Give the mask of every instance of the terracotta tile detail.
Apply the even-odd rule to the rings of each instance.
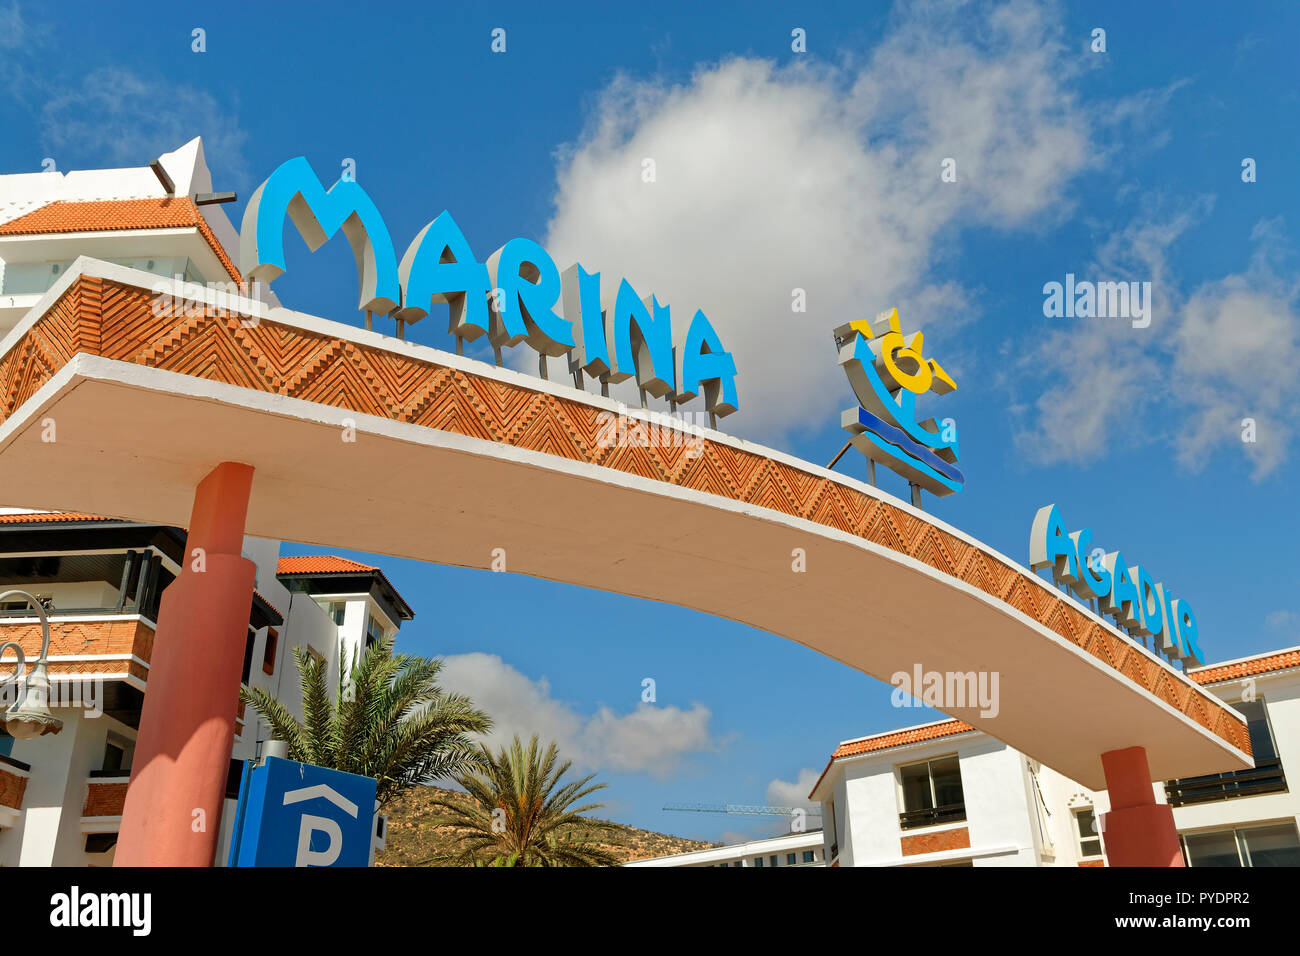
[[[230,277],[237,282],[241,280],[238,270],[214,235],[193,200],[188,197],[159,197],[141,199],[86,201],[53,201],[0,226],[0,236],[112,231],[136,229],[160,229],[196,227],[217,256]]]
[[[28,778],[8,770],[4,765],[0,765],[0,806],[16,809],[21,809]]]
[[[594,406],[335,337],[266,320],[246,327],[236,315],[216,319],[183,315],[180,309],[153,309],[150,291],[83,276],[9,352],[0,358],[0,422],[10,415],[79,350],[125,361],[537,451],[752,504],[811,521],[869,540],[962,580],[1035,620],[1170,704],[1238,749],[1250,751],[1244,722],[1159,663],[1154,662],[1033,577],[903,509],[836,481],[725,443],[702,439],[690,456],[675,449],[600,447],[601,409]]]
[[[379,571],[377,567],[366,565],[337,556],[329,555],[310,555],[306,556],[279,557],[276,574],[353,574]]]
[[[859,740],[842,743],[832,755],[832,759],[875,751],[952,736],[973,731],[974,727],[964,722],[953,719],[932,724],[876,735]]]
[[[99,816],[121,816],[128,787],[128,783],[98,783],[92,782],[88,784],[86,800],[81,815],[90,817]]]
[[[1279,670],[1300,667],[1300,647],[1289,650],[1222,665],[1213,665],[1192,671],[1187,675],[1195,682],[1202,685],[1252,676]]]
[[[1106,862],[1102,859],[1082,861],[1078,863],[1078,867],[1104,867]]]
[[[94,621],[62,621],[56,618],[50,621],[51,636],[50,657],[71,656],[132,654],[147,662],[151,659],[155,631],[143,622],[130,619],[118,619]],[[148,669],[134,661],[121,659],[93,659],[76,661],[50,660],[49,671],[51,676],[73,674],[133,675],[147,681]],[[29,660],[36,658],[40,653],[41,637],[39,623],[0,623],[0,642],[13,640],[20,643]]]
[[[911,835],[902,835],[901,840],[901,854],[907,856],[970,848],[969,828],[962,827],[941,831]]]
[[[73,512],[38,512],[40,513],[0,515],[0,524],[28,524],[78,522],[94,522],[112,520],[107,517]]]

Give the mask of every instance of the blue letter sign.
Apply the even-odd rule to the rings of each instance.
[[[398,262],[388,229],[369,195],[354,181],[340,181],[326,191],[304,157],[286,161],[256,190],[246,207],[241,230],[241,269],[248,279],[270,283],[285,271],[283,236],[285,218],[290,218],[313,252],[341,229],[352,246],[361,288],[360,309],[410,323],[427,316],[433,304],[449,305],[449,333],[468,343],[486,334],[496,350],[525,342],[543,356],[569,355],[569,367],[615,384],[634,376],[642,391],[681,404],[702,394],[706,410],[721,417],[738,410],[734,362],[705,314],[697,309],[680,344],[673,334],[671,310],[652,296],[642,297],[625,278],[618,281],[612,302],[602,302],[599,273],[589,273],[575,265],[561,273],[551,256],[535,241],[516,237],[480,263],[450,213],[445,211],[420,231]]]

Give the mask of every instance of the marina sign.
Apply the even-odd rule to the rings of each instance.
[[[602,296],[601,275],[574,264],[562,273],[540,244],[525,238],[512,239],[480,263],[449,211],[444,211],[418,233],[399,261],[389,231],[373,201],[355,180],[342,179],[327,191],[304,157],[297,157],[280,165],[252,196],[244,213],[240,241],[241,268],[247,280],[270,283],[285,271],[284,220],[290,219],[313,252],[342,229],[353,250],[360,288],[359,309],[404,323],[419,321],[438,303],[449,306],[449,332],[458,339],[457,350],[485,335],[495,350],[524,343],[544,357],[567,355],[576,383],[584,372],[605,384],[634,379],[643,392],[681,404],[702,394],[706,410],[720,417],[738,410],[735,363],[701,309],[674,331],[670,308],[652,296],[642,297],[625,278],[614,284],[612,295]]]

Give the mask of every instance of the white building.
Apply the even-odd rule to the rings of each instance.
[[[1109,808],[1106,791],[1094,792],[958,720],[941,721],[844,742],[835,751],[811,795],[823,808],[825,854],[830,866],[1105,866],[1104,815]],[[1190,677],[1242,712],[1249,722],[1255,769],[1156,784],[1157,800],[1171,805],[1189,866],[1300,865],[1300,797],[1287,782],[1300,780],[1300,647],[1189,670]]]
[[[184,530],[83,514],[0,509],[0,592],[15,588],[35,594],[50,613],[52,638],[49,671],[62,732],[24,741],[0,735],[0,865],[109,865],[112,861],[148,677],[161,592],[180,573],[186,538]],[[238,248],[238,234],[223,210],[228,196],[215,194],[199,138],[145,167],[0,176],[0,338],[31,309],[80,255],[200,286],[235,291],[239,275],[226,250]],[[337,684],[342,641],[344,662],[376,639],[392,635],[413,613],[378,569],[337,558],[279,558],[280,543],[246,537],[242,554],[258,566],[243,672],[244,685],[265,687],[297,710],[302,702],[291,649],[302,648],[329,661],[328,681]],[[0,605],[0,642],[18,641],[30,662],[40,654],[39,621],[23,600]],[[227,798],[236,794],[241,760],[257,756],[268,731],[248,718],[238,700],[229,705],[238,714]],[[231,814],[225,812],[216,863],[224,863]],[[255,286],[240,293],[278,306],[271,291]]]
[[[783,834],[775,837],[661,857],[627,862],[626,867],[820,867],[825,865],[824,842],[820,829],[804,832]]]
[[[135,738],[146,693],[160,592],[179,572],[186,541],[185,531],[88,515],[0,509],[0,593],[17,588],[33,594],[46,607],[51,627],[50,674],[54,713],[64,721],[61,733],[21,741],[0,733],[0,866],[110,866],[131,769]],[[243,551],[258,566],[244,662],[243,685],[265,687],[301,715],[301,691],[291,649],[300,648],[329,662],[329,685],[337,683],[340,651],[350,657],[375,640],[392,636],[413,613],[379,569],[334,556],[280,558],[278,542],[247,538]],[[234,699],[230,703],[238,715],[217,862],[224,865],[242,761],[257,757],[270,733]],[[39,621],[25,602],[16,600],[0,605],[0,642],[18,640],[31,660],[39,653]]]

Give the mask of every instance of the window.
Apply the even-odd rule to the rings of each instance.
[[[900,826],[905,829],[965,820],[964,796],[962,788],[958,758],[954,755],[899,767],[904,809],[900,816]]]
[[[336,626],[342,626],[346,615],[346,602],[317,600],[317,603]]]
[[[771,867],[777,867],[779,863],[779,859],[778,855],[770,855],[770,863]]]
[[[803,863],[811,863],[815,861],[815,856],[814,851],[804,851],[802,857]]]
[[[279,634],[275,628],[268,628],[264,652],[262,668],[264,673],[268,675],[273,675],[274,673]]]
[[[110,740],[106,742],[103,760],[101,769],[105,771],[119,771],[123,769],[123,765],[125,758],[125,749]]]
[[[1264,699],[1257,699],[1230,704],[1246,719],[1255,762],[1253,769],[1166,781],[1165,788],[1167,802],[1173,807],[1262,794],[1288,792],[1288,787],[1269,722]]]
[[[86,853],[102,853],[111,850],[115,845],[118,839],[118,833],[97,833],[87,834],[84,848]]]
[[[787,854],[786,863],[788,865],[795,865],[797,861],[796,854],[792,853]]]
[[[250,627],[247,634],[246,645],[241,674],[241,683],[247,685],[249,682],[257,633]]]
[[[1094,808],[1086,807],[1074,810],[1074,818],[1078,837],[1079,855],[1084,858],[1102,856],[1101,838],[1097,830]]]
[[[1295,823],[1283,823],[1199,833],[1187,834],[1182,837],[1185,860],[1188,866],[1205,867],[1289,867],[1300,866],[1300,841]]]
[[[382,641],[385,637],[385,629],[375,616],[371,615],[368,621],[365,646],[368,648],[374,644]]]
[[[1257,763],[1262,760],[1272,760],[1278,756],[1268,719],[1264,701],[1260,699],[1249,701],[1241,701],[1230,705],[1246,718],[1253,755]]]
[[[36,615],[29,602],[24,598],[17,599],[0,602],[0,612],[8,612],[15,615],[24,617],[29,616],[35,617]],[[46,594],[35,594],[37,600],[47,612],[54,611],[54,604],[52,595]]]
[[[730,865],[733,867],[743,867],[743,860],[737,860]]]
[[[754,863],[755,867],[764,867],[764,861],[762,856],[754,857]]]
[[[0,756],[11,756],[15,738],[3,731],[0,731]]]

